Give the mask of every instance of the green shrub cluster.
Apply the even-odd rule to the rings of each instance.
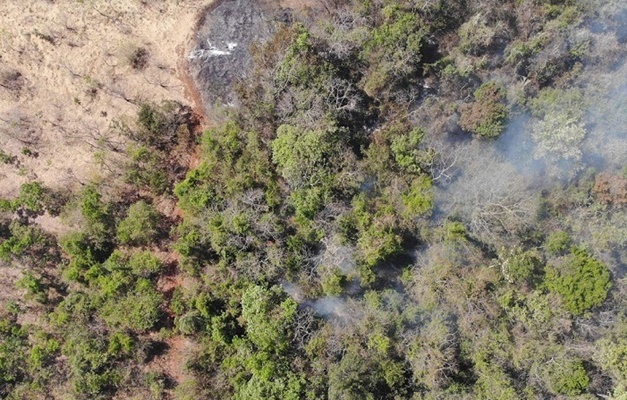
[[[609,270],[603,263],[595,259],[586,251],[580,248],[573,248],[571,255],[567,257],[562,265],[549,267],[546,272],[545,282],[549,290],[560,295],[567,309],[575,314],[581,315],[595,307],[600,306],[606,299],[611,286]]]

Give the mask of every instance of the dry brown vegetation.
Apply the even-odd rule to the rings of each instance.
[[[136,112],[138,104],[144,101],[160,102],[165,99],[184,102],[192,100],[190,94],[186,94],[185,67],[181,57],[193,32],[194,22],[199,12],[210,0],[165,1],[115,0],[49,2],[8,0],[0,3],[0,54],[0,150],[16,158],[13,163],[0,165],[0,197],[15,194],[21,183],[37,178],[49,187],[64,188],[94,180],[106,179],[107,171],[96,162],[115,150],[124,149],[123,140],[110,129],[112,121]]]

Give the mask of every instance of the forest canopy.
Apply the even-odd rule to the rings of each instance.
[[[301,11],[276,10],[271,37],[250,47],[252,66],[247,78],[233,82],[236,103],[211,107],[210,124],[200,132],[198,120],[188,106],[159,99],[142,101],[135,114],[112,127],[125,142],[124,162],[111,180],[86,183],[78,193],[58,193],[36,180],[24,184],[17,197],[0,200],[0,268],[16,268],[21,274],[14,290],[25,297],[1,305],[0,326],[0,396],[4,398],[68,398],[217,399],[623,399],[627,394],[627,290],[624,273],[627,269],[627,101],[627,5],[610,0],[428,0],[335,0]],[[36,223],[42,215],[57,216],[66,227],[60,235],[49,234]]]

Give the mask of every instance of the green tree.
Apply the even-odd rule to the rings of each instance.
[[[586,251],[580,248],[573,248],[572,253],[562,265],[547,268],[545,279],[546,286],[551,291],[560,295],[567,309],[576,315],[581,315],[593,308],[601,305],[605,300],[611,286],[610,273],[606,266],[601,262],[595,259]]]
[[[294,188],[301,188],[308,185],[318,185],[326,180],[334,158],[338,153],[337,130],[325,130],[303,131],[296,126],[282,125],[277,130],[277,137],[272,143],[272,160],[278,165],[281,176]]]
[[[546,377],[545,379],[548,388],[552,393],[573,396],[581,394],[587,391],[590,381],[581,361],[581,360],[569,358],[562,358],[546,364],[544,373]]]
[[[247,336],[258,349],[269,352],[283,352],[288,348],[291,323],[293,322],[296,312],[297,303],[291,299],[280,301],[279,292],[277,288],[268,290],[260,286],[251,286],[242,294],[242,317],[245,322]]]
[[[368,68],[365,74],[364,91],[372,96],[380,95],[385,90],[409,79],[418,70],[422,57],[422,49],[426,34],[426,30],[417,13],[407,12],[396,5],[389,5],[382,10],[384,22],[370,31],[370,37],[366,42],[361,53],[361,58],[368,63]]]
[[[121,243],[137,245],[150,245],[158,236],[159,213],[149,204],[142,200],[140,200],[129,207],[126,218],[120,222],[117,228],[117,238]]]

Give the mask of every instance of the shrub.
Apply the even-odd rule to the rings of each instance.
[[[614,339],[604,338],[595,343],[595,347],[596,351],[595,358],[599,365],[606,371],[610,373],[616,381],[621,382],[627,381],[627,340],[623,338]]]
[[[161,260],[152,253],[148,251],[144,251],[132,254],[128,262],[129,266],[131,269],[134,275],[142,277],[147,278],[156,274],[161,271],[162,265]]]
[[[103,337],[97,336],[90,336],[86,331],[71,332],[71,334],[67,337],[61,352],[67,357],[71,372],[73,389],[78,393],[93,398],[116,385],[121,379],[120,374],[116,372],[112,365],[110,356],[107,352],[107,345]]]
[[[35,277],[32,273],[27,271],[20,280],[16,282],[16,286],[19,288],[25,289],[30,297],[32,297],[37,301],[41,303],[46,303],[48,299],[45,286],[40,278]]]
[[[342,292],[343,288],[347,281],[346,276],[342,274],[338,268],[334,268],[324,276],[321,284],[322,286],[323,293],[328,296],[339,296]]]
[[[87,185],[84,189],[81,195],[81,212],[84,218],[90,223],[104,223],[108,220],[109,209],[107,205],[102,201],[102,197],[94,185]]]
[[[425,134],[424,129],[416,128],[406,133],[393,137],[390,148],[397,164],[402,169],[410,173],[417,174],[424,172],[423,165],[428,165],[432,160],[433,155],[423,150],[419,147],[422,140]]]
[[[296,126],[282,125],[277,130],[277,137],[272,143],[272,161],[278,165],[279,171],[285,180],[294,188],[298,188],[319,182],[327,172],[333,158],[337,154],[338,146],[334,131],[323,130],[319,131],[306,131],[302,132]]]
[[[176,326],[181,333],[185,335],[191,335],[197,333],[203,326],[204,322],[200,312],[196,310],[192,310],[176,318],[175,323]]]
[[[125,177],[126,182],[141,188],[147,188],[157,194],[161,194],[167,191],[169,186],[169,181],[167,171],[162,167],[165,161],[158,152],[145,146],[139,146],[137,147],[131,147],[127,150],[130,160],[126,168]]]
[[[572,240],[569,234],[565,232],[561,231],[553,232],[547,237],[545,243],[545,247],[548,252],[554,254],[562,254],[569,250],[572,242]]]
[[[12,164],[16,162],[17,158],[16,156],[12,156],[8,154],[1,149],[0,150],[0,163],[5,164]]]
[[[216,200],[216,195],[214,186],[211,181],[212,171],[207,163],[203,163],[197,168],[189,171],[185,179],[176,185],[174,192],[178,199],[179,207],[185,212],[193,215],[201,213],[204,209],[210,205],[212,201]]]
[[[405,208],[404,213],[406,217],[411,218],[428,213],[433,209],[434,203],[434,196],[431,179],[424,175],[413,180],[408,190],[402,194],[402,201]]]
[[[371,35],[365,44],[360,57],[368,63],[369,67],[364,78],[364,91],[372,96],[377,96],[385,89],[401,82],[410,77],[418,70],[422,57],[422,50],[426,30],[417,14],[400,10],[398,6],[390,5],[383,10],[384,22],[379,26],[371,31]]]
[[[0,260],[7,261],[14,257],[25,259],[27,255],[32,258],[34,262],[41,263],[45,261],[45,251],[51,243],[44,233],[38,228],[23,224],[16,220],[10,223],[9,228],[8,236],[4,241],[0,235]]]
[[[179,116],[176,111],[180,104],[173,102],[163,102],[160,106],[144,102],[141,106],[137,116],[137,121],[140,129],[139,132],[126,131],[131,138],[144,145],[161,150],[165,150],[168,146],[174,142],[177,130],[180,125],[183,121]]]
[[[498,255],[501,272],[508,283],[521,283],[529,281],[532,277],[540,271],[542,264],[542,260],[537,251],[524,251],[519,248],[514,248],[508,249],[502,248]]]
[[[88,185],[81,193],[79,201],[81,213],[84,219],[85,224],[84,229],[90,240],[99,247],[106,247],[106,243],[109,243],[110,239],[109,235],[113,225],[113,220],[110,213],[109,205],[104,202],[96,187],[92,185]]]
[[[36,214],[43,212],[44,208],[44,200],[45,190],[42,185],[38,182],[31,182],[23,184],[20,188],[20,194],[16,202],[22,206],[26,210]]]
[[[374,224],[366,230],[362,232],[358,240],[357,244],[361,254],[361,260],[368,266],[374,266],[388,257],[398,253],[401,249],[401,237],[388,228],[383,227],[379,224]]]
[[[121,242],[126,244],[141,245],[149,245],[156,239],[158,232],[159,214],[153,207],[142,200],[140,200],[129,207],[127,217],[117,226],[117,239]]]
[[[584,124],[578,120],[571,117],[564,113],[550,113],[535,124],[532,133],[533,138],[538,144],[535,158],[545,158],[554,163],[568,161],[578,163],[582,156],[580,146],[587,133]]]
[[[121,332],[114,332],[109,339],[109,342],[107,350],[107,354],[115,358],[118,358],[123,355],[129,355],[133,349],[134,345],[133,338],[129,335],[125,333]]]
[[[134,289],[128,294],[121,298],[113,297],[103,306],[102,311],[103,317],[110,326],[129,329],[141,332],[147,331],[154,327],[161,317],[161,312],[160,307],[164,297],[156,290],[151,282],[145,279],[139,279]]]
[[[448,243],[467,242],[468,240],[468,232],[466,228],[462,222],[458,221],[451,220],[447,220],[444,224],[442,228],[443,236],[444,241]]]
[[[35,181],[21,185],[19,195],[18,197],[12,200],[0,199],[0,211],[14,212],[19,209],[25,212],[29,215],[35,215],[42,214],[47,207],[50,201],[47,191],[40,182]]]
[[[549,365],[545,372],[546,376],[546,381],[548,388],[552,393],[573,396],[579,395],[587,390],[590,380],[580,360],[573,360],[567,359],[558,361]]]
[[[566,162],[571,174],[578,170],[582,155],[581,148],[582,142],[587,133],[583,119],[585,113],[586,103],[584,95],[580,89],[575,88],[570,90],[546,89],[540,92],[538,96],[529,103],[533,116],[537,118],[532,124],[532,136],[537,144],[534,157],[538,159],[545,159],[550,162],[550,166],[558,166]]]
[[[281,301],[280,297],[281,290],[274,288],[269,290],[259,286],[251,286],[242,294],[242,317],[245,322],[247,336],[256,347],[263,351],[280,353],[288,348],[289,342],[289,328],[295,318],[297,305],[295,301],[289,298],[285,300]]]
[[[83,280],[86,276],[86,272],[97,265],[98,265],[98,260],[96,259],[95,250],[84,233],[74,232],[62,238],[60,244],[63,251],[69,257],[69,261],[65,269],[64,273],[67,278],[74,281]]]
[[[7,317],[2,317],[0,320],[0,397],[4,397],[9,394],[12,386],[26,379],[25,363],[23,358],[26,352],[28,341],[28,333],[25,329]]]
[[[545,279],[546,286],[552,292],[559,294],[568,310],[577,315],[581,315],[604,302],[611,286],[609,270],[603,263],[595,259],[587,252],[580,248],[574,248],[571,254],[561,266],[547,268]]]
[[[460,127],[465,130],[487,138],[494,138],[501,134],[505,127],[505,123],[508,117],[508,109],[503,103],[505,99],[505,94],[503,88],[494,82],[489,82],[482,85],[475,93],[475,101],[470,104],[466,104],[461,107]]]
[[[61,346],[59,342],[45,333],[40,331],[35,335],[36,339],[36,343],[31,347],[28,362],[31,370],[42,372],[44,367],[47,365],[52,364],[55,358],[58,354]]]
[[[296,216],[303,219],[313,219],[318,212],[324,207],[327,195],[323,189],[318,187],[307,188],[296,190],[290,194],[290,201],[294,207]]]
[[[149,54],[147,50],[142,47],[138,47],[140,48],[135,49],[130,56],[130,63],[132,68],[138,70],[143,70],[147,66]]]
[[[475,56],[483,54],[491,50],[498,43],[501,27],[497,26],[490,26],[482,13],[479,13],[463,24],[459,29],[460,44],[459,45],[460,49],[466,53]]]

